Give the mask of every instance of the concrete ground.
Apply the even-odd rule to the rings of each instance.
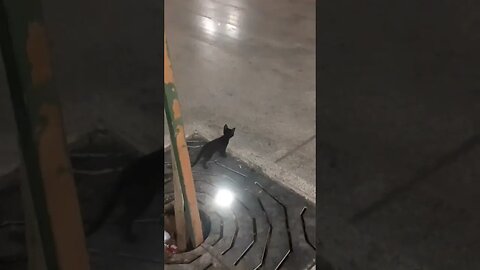
[[[320,1],[318,18],[321,29],[317,38],[318,75],[317,108],[317,145],[329,144],[339,158],[336,169],[318,175],[317,214],[321,220],[317,222],[317,235],[323,235],[326,255],[344,269],[456,269],[469,270],[480,269],[480,233],[478,225],[480,221],[480,183],[478,179],[480,172],[480,87],[479,51],[480,37],[478,30],[480,3],[451,1],[435,2],[401,1],[341,1]]]
[[[187,132],[196,131],[210,139],[220,136],[224,123],[236,128],[236,135],[231,141],[230,150],[233,154],[262,168],[266,173],[314,201],[315,197],[315,11],[315,0],[289,1],[245,1],[190,0],[186,1],[165,1],[165,27],[176,83],[180,98]]]

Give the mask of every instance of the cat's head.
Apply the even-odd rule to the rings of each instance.
[[[224,125],[224,129],[223,131],[224,135],[228,137],[229,138],[233,137],[234,136],[235,128],[229,129],[231,128],[228,128],[227,124]]]

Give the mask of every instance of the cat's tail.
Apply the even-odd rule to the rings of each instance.
[[[88,228],[85,233],[87,237],[93,234],[94,233],[103,226],[103,225],[115,208],[120,197],[121,191],[123,187],[124,180],[126,176],[124,171],[123,171],[117,184],[112,192],[111,196],[109,200],[104,207],[101,212],[98,219],[88,226]]]
[[[198,162],[201,158],[205,150],[205,146],[204,148],[203,146],[200,152],[197,156],[195,160],[191,165],[191,167],[194,167]]]

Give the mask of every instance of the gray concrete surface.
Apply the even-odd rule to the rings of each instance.
[[[234,155],[259,167],[272,177],[314,201],[315,195],[315,0],[291,1],[219,1],[190,0],[186,1],[165,1],[165,29],[170,49],[175,78],[181,101],[187,133],[197,131],[210,139],[219,136],[225,123],[236,128],[236,135],[231,141],[230,150]]]
[[[318,16],[321,29],[317,38],[318,75],[317,108],[317,145],[324,141],[338,157],[337,168],[318,175],[317,207],[321,222],[317,222],[318,235],[324,242],[325,253],[338,266],[343,265],[343,269],[459,269],[472,270],[480,268],[480,262],[475,254],[480,254],[479,210],[480,185],[476,180],[480,171],[478,140],[480,129],[480,68],[478,18],[480,7],[478,3],[453,1],[433,2],[403,1],[321,1]]]

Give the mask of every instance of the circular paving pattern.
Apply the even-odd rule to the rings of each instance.
[[[209,169],[204,169],[200,166],[192,168],[197,194],[199,208],[209,215],[211,222],[211,228],[210,233],[202,245],[191,251],[174,255],[168,259],[166,269],[312,269],[315,264],[315,206],[296,194],[284,188],[262,175],[253,171],[243,163],[230,157],[224,158],[219,157],[209,163]],[[167,206],[173,204],[173,184],[170,170],[169,155],[166,154],[166,174],[164,188],[165,194],[163,203]],[[235,195],[231,207],[223,207],[216,204],[214,198],[219,190],[229,190]],[[196,156],[203,142],[202,138],[195,138],[188,142],[192,158]]]

